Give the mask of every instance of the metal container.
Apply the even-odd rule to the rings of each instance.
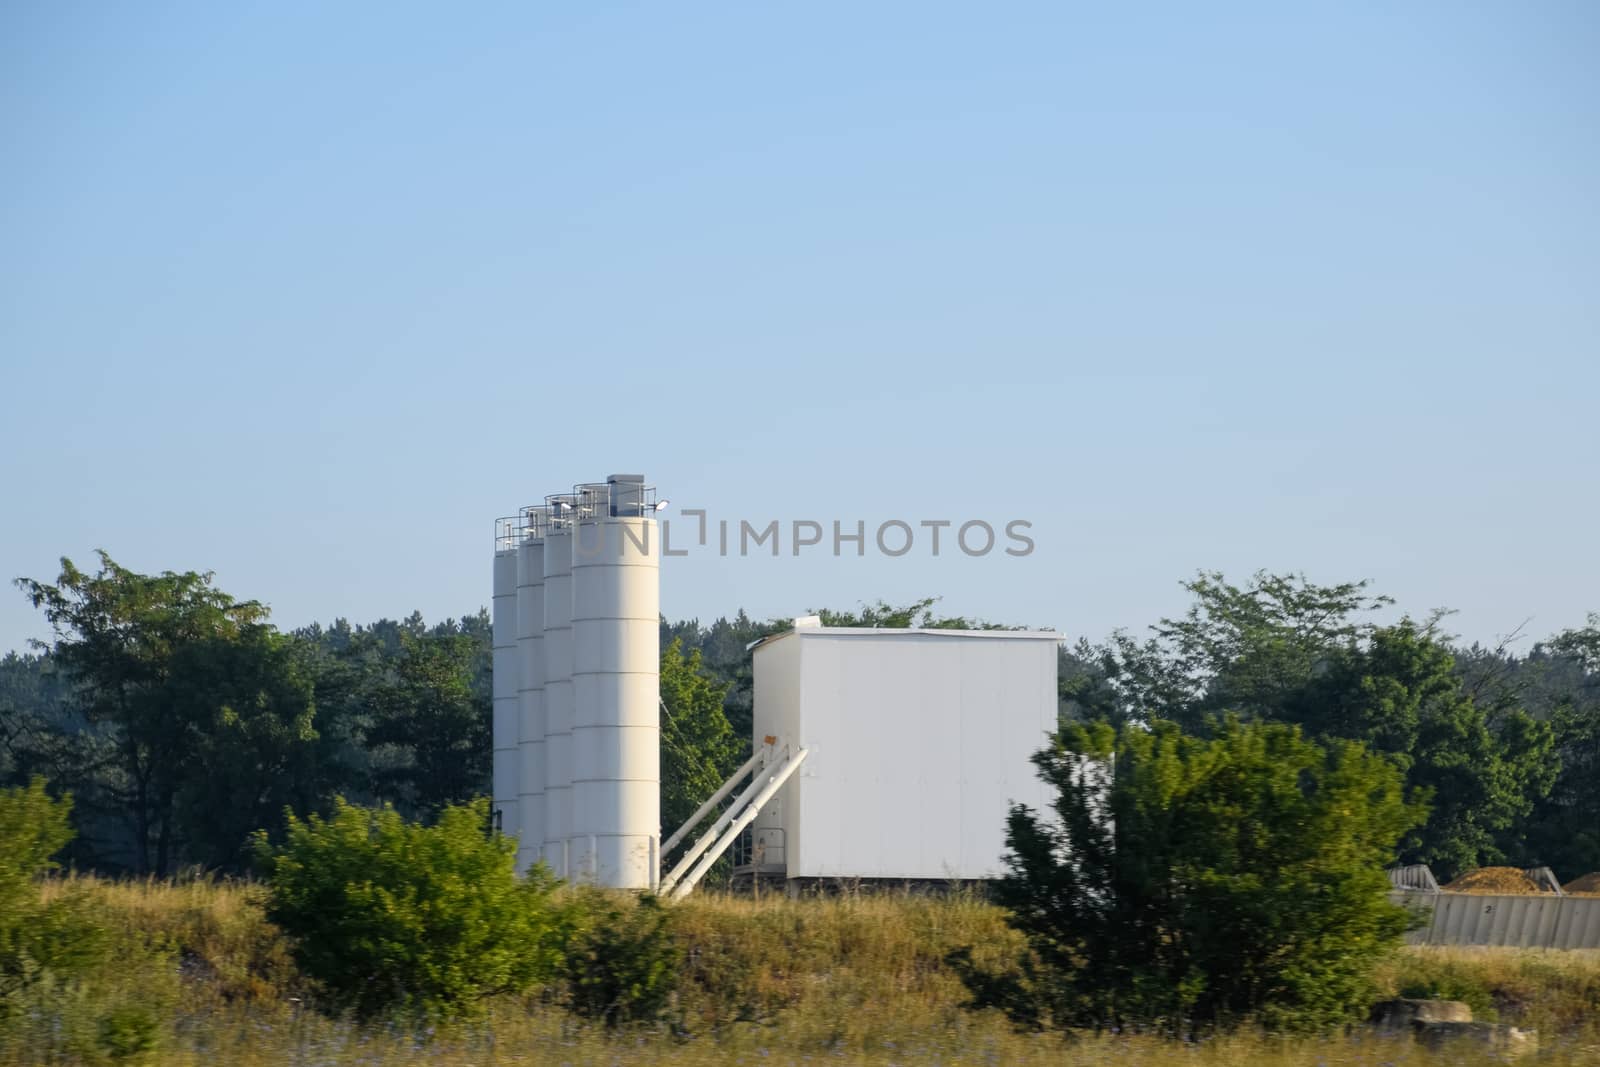
[[[544,751],[544,860],[561,877],[571,876],[568,839],[571,833],[571,810],[573,695],[572,681],[573,647],[571,578],[572,548],[571,498],[564,496],[547,498],[550,522],[544,538],[544,703],[546,717]]]
[[[517,590],[519,689],[519,825],[522,831],[518,843],[517,870],[524,873],[543,856],[545,816],[545,746],[546,718],[544,686],[544,552],[545,510],[541,505],[522,510],[522,536],[518,551],[518,585]]]
[[[493,575],[492,624],[492,678],[493,682],[492,739],[492,797],[496,824],[503,833],[517,834],[521,828],[518,747],[520,735],[517,594],[517,518],[497,519]]]
[[[633,515],[612,515],[615,488],[601,499],[605,505],[579,514],[572,542],[574,693],[571,853],[573,877],[616,888],[648,889],[654,884],[660,833],[659,605],[659,548],[657,523],[644,515],[643,486],[625,481],[622,496]]]

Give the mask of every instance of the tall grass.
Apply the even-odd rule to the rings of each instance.
[[[1497,1062],[1490,1050],[1475,1048],[1433,1052],[1359,1029],[1328,1039],[1287,1041],[1249,1032],[1186,1045],[1131,1033],[1074,1039],[1017,1033],[996,1014],[967,1011],[963,987],[942,961],[953,948],[971,945],[979,957],[998,961],[1019,944],[998,910],[974,896],[853,895],[798,900],[698,896],[675,907],[677,930],[686,954],[671,1025],[612,1033],[579,1022],[547,998],[500,999],[481,1023],[423,1035],[323,1018],[310,1009],[282,936],[261,916],[258,886],[197,881],[181,884],[80,880],[71,886],[94,895],[107,922],[169,950],[158,957],[179,972],[181,992],[155,1062],[166,1064],[444,1065],[544,1064],[685,1065],[712,1064],[1181,1064],[1223,1067],[1325,1064],[1329,1067]],[[1470,999],[1505,1022],[1541,1030],[1540,1064],[1600,1063],[1600,952],[1426,948],[1405,949],[1384,965],[1377,978],[1384,993],[1439,993]],[[40,1048],[0,1038],[0,1067],[42,1062]]]
[[[44,887],[45,897],[86,890],[101,902],[100,917],[114,929],[144,940],[155,948],[175,950],[180,975],[186,979],[187,1003],[193,1005],[211,1000],[276,1002],[304,994],[285,939],[262,915],[263,888],[258,885],[201,879],[173,882],[151,880],[103,881],[88,876],[49,880]]]
[[[1539,1029],[1541,1033],[1585,1036],[1596,1043],[1594,1062],[1600,1064],[1600,950],[1511,949],[1486,947],[1414,946],[1399,953],[1378,972],[1379,986],[1385,995],[1435,996],[1466,1001],[1475,1008],[1475,1017],[1494,1018],[1518,1026]]]

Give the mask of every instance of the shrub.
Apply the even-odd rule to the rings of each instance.
[[[100,1021],[98,1029],[98,1045],[108,1059],[115,1061],[138,1058],[153,1052],[158,1047],[160,1024],[152,1012],[140,1006],[124,1005],[110,1011]]]
[[[578,1015],[603,1021],[609,1027],[660,1020],[670,1005],[676,987],[682,956],[672,925],[672,915],[655,896],[636,897],[594,889],[576,891],[565,951],[565,974],[570,1008]]]
[[[57,867],[52,857],[71,841],[71,797],[51,798],[41,778],[26,787],[0,790],[0,1040],[0,1047],[12,1040],[42,1061],[62,1057],[78,1062],[127,1060],[148,1055],[159,1047],[164,1030],[159,1021],[175,993],[177,981],[170,954],[139,933],[112,929],[101,919],[100,904],[87,887],[74,883],[44,885],[39,879]]]
[[[515,842],[488,832],[488,801],[480,801],[446,808],[432,826],[406,822],[392,808],[368,809],[338,801],[331,818],[290,819],[285,842],[277,849],[258,836],[257,854],[269,879],[266,915],[289,936],[297,965],[317,985],[319,1005],[331,1012],[350,1011],[365,1020],[396,1011],[417,1019],[442,1019],[479,1012],[481,1000],[498,993],[525,991],[553,974],[559,960],[559,914],[552,897],[555,883],[542,866],[520,881],[515,875]]]
[[[1030,946],[1018,974],[987,972],[956,956],[977,1003],[1003,1008],[1016,1022],[1035,1027],[1088,1028],[1156,1026],[1181,1035],[1255,1019],[1271,1029],[1316,1031],[1359,1016],[1372,1001],[1374,965],[1398,945],[1409,920],[1405,910],[1389,903],[1383,867],[1401,836],[1425,816],[1420,805],[1405,800],[1398,771],[1354,742],[1314,745],[1292,727],[1228,720],[1210,740],[1189,736],[1168,722],[1145,728],[1071,727],[1034,760],[1057,793],[1053,821],[1018,805],[1009,816],[1009,875],[997,885],[996,898]]]
[[[71,797],[58,800],[48,796],[43,779],[35,778],[29,786],[0,790],[0,998],[9,998],[26,986],[45,977],[69,978],[89,970],[104,957],[108,941],[104,929],[91,918],[85,898],[78,894],[62,895],[46,902],[37,884],[40,877],[58,866],[52,859],[74,836],[70,825]]]

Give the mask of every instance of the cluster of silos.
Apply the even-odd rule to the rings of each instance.
[[[519,870],[542,860],[561,877],[621,888],[653,888],[659,867],[659,542],[653,490],[637,475],[612,475],[605,483],[583,483],[497,522],[494,570],[494,803],[501,832],[517,837]]]

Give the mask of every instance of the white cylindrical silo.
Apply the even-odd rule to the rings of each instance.
[[[558,876],[571,877],[569,843],[572,806],[572,761],[573,689],[572,685],[573,647],[571,583],[572,499],[566,495],[547,498],[549,515],[544,541],[544,705],[546,721],[544,751],[544,860]]]
[[[545,818],[545,754],[546,714],[544,700],[544,507],[538,506],[521,509],[521,537],[518,552],[517,591],[519,688],[519,773],[520,804],[517,870],[524,873],[543,856]]]
[[[517,518],[497,519],[493,576],[492,621],[492,799],[498,826],[504,833],[514,835],[522,828],[519,818],[520,799],[518,742],[520,737],[517,593]]]
[[[641,476],[615,475],[608,481],[609,497],[600,508],[580,512],[572,541],[574,691],[572,823],[570,836],[573,876],[616,888],[646,889],[654,886],[660,828],[659,643],[659,549],[657,525],[647,504]]]

